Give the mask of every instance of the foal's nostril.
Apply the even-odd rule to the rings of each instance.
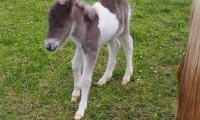
[[[47,50],[51,51],[51,44],[49,44],[45,46]]]

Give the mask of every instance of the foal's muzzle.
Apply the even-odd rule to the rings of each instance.
[[[48,51],[52,51],[52,52],[56,50],[58,48],[59,44],[59,42],[56,42],[56,39],[47,39],[45,42],[44,46]]]
[[[55,51],[57,48],[57,46],[54,46],[50,44],[46,44],[48,45],[45,45],[45,48],[49,51]]]

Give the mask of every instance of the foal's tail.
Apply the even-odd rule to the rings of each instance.
[[[193,3],[191,15],[190,30],[188,42],[185,54],[181,62],[177,71],[178,83],[179,87],[178,102],[178,111],[177,113],[176,120],[200,120],[200,0],[193,0]]]

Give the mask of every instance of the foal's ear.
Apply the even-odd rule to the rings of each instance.
[[[57,0],[57,2],[61,5],[65,5],[66,3],[70,3],[70,5],[73,5],[75,1],[76,0]]]

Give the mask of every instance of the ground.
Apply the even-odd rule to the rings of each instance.
[[[131,82],[126,86],[122,86],[121,83],[125,70],[125,58],[122,46],[117,57],[117,63],[112,77],[108,83],[100,87],[93,84],[91,86],[87,109],[83,120],[166,120],[174,119],[177,108],[177,90],[176,69],[184,53],[188,35],[188,30],[191,4],[191,0],[167,0],[163,1],[155,0],[128,0],[132,11],[132,17],[130,23],[130,27],[131,35],[134,40],[134,59],[133,57],[134,72],[131,78]],[[50,53],[44,49],[43,45],[47,33],[48,25],[47,18],[49,9],[55,0],[19,0],[4,0],[0,2],[0,65],[0,119],[24,119],[28,120],[35,119],[65,119],[69,120],[73,119],[75,113],[78,107],[78,103],[74,104],[70,103],[71,95],[73,88],[73,76],[71,66],[71,60],[74,54],[75,46],[73,42],[69,42],[58,51],[54,53]],[[103,46],[100,51],[99,57],[93,75],[93,82],[97,82],[102,76],[105,70],[108,59],[107,47]],[[87,2],[91,4],[96,0],[92,0]]]

